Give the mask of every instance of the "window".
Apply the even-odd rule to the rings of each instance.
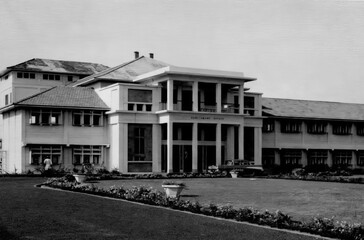
[[[270,119],[264,119],[263,122],[263,127],[262,131],[265,132],[274,132],[274,120]]]
[[[328,155],[328,151],[326,150],[310,150],[308,153],[308,165],[319,165],[326,164],[327,162]]]
[[[297,150],[287,149],[288,150],[283,150],[281,156],[281,165],[301,165],[302,153],[302,151],[301,150]]]
[[[18,72],[17,74],[17,78],[33,79],[35,79],[35,73],[23,72]]]
[[[346,167],[351,165],[352,157],[352,151],[350,150],[336,150],[338,151],[334,151],[333,165],[340,166],[344,166]]]
[[[134,150],[135,152],[133,161],[143,161],[145,158],[145,129],[140,127],[136,127],[134,130],[134,146],[135,146]]]
[[[9,96],[7,93],[5,96],[5,105],[8,105],[9,103]]]
[[[44,109],[40,109],[38,110],[33,110],[30,112],[30,116],[29,123],[32,125],[40,125],[44,126],[51,125],[60,125],[61,123],[61,110]]]
[[[89,126],[87,127],[96,126],[102,126],[102,113],[99,111],[90,111],[86,110],[84,111],[74,111],[73,114],[73,126]]]
[[[331,124],[333,125],[333,134],[338,135],[350,135],[351,133],[351,131],[352,123],[341,122],[339,123],[335,123]]]
[[[48,145],[50,146],[45,145],[42,145],[38,146],[34,146],[30,147],[31,157],[31,164],[34,165],[38,165],[43,164],[44,158],[45,160],[48,156],[51,160],[53,165],[56,165],[60,163],[62,150],[61,146],[56,146]]]
[[[77,165],[84,164],[93,164],[97,165],[100,164],[101,160],[102,152],[101,146],[75,146],[73,149],[73,164]]]
[[[281,132],[284,133],[300,133],[301,131],[301,127],[302,123],[301,121],[291,120],[281,121]]]
[[[364,151],[358,151],[357,156],[357,165],[360,166],[364,166]]]
[[[2,148],[2,139],[0,139],[0,151]]]
[[[72,82],[73,80],[73,76],[69,76],[67,77],[68,81],[68,82]]]
[[[60,80],[60,75],[48,74],[43,74],[43,80]]]
[[[128,111],[146,111],[150,112],[152,109],[152,92],[153,91],[149,90],[148,90],[128,89]]]
[[[356,125],[357,135],[361,136],[364,136],[364,123],[359,123]]]
[[[323,134],[327,133],[327,124],[326,122],[314,121],[310,121],[308,122],[307,123],[307,132],[311,134]]]

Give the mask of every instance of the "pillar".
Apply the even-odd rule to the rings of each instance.
[[[333,151],[328,150],[328,154],[327,165],[331,168],[333,165]]]
[[[239,146],[238,147],[239,159],[244,159],[244,124],[240,124],[239,127],[238,138],[238,142]]]
[[[244,86],[242,83],[239,87],[239,112],[240,114],[244,114]]]
[[[257,165],[262,165],[262,128],[258,127],[257,127],[255,128],[254,129],[254,164]]]
[[[173,111],[173,89],[174,87],[173,88],[174,83],[173,85],[173,80],[169,79],[167,82],[167,110],[171,111],[172,109]]]
[[[152,140],[153,138],[152,145],[152,166],[153,172],[160,172],[162,171],[161,166],[161,126],[158,124],[153,124],[152,135]]]
[[[192,130],[193,131],[192,134],[192,170],[193,172],[197,172],[198,170],[198,123],[193,123]]]
[[[221,165],[221,123],[217,123],[216,126],[216,164],[217,166]]]
[[[175,86],[177,87],[177,109],[175,110],[180,110],[178,111],[182,110],[182,86],[180,85]]]
[[[308,150],[304,150],[303,148],[302,153],[302,157],[301,161],[302,167],[304,167],[308,165]]]
[[[167,125],[167,173],[169,173],[173,172],[173,122],[168,122]]]
[[[194,112],[198,112],[198,83],[199,82],[195,81],[193,83],[193,109]]]
[[[221,83],[217,83],[216,86],[216,111],[217,113],[221,113],[221,101],[222,103],[221,98]]]
[[[234,154],[235,150],[235,141],[234,143],[235,135],[234,126],[230,126],[228,127],[227,128],[227,133],[226,150],[226,160],[231,160],[235,158]]]

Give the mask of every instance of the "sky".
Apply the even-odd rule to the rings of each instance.
[[[0,70],[33,58],[79,61],[100,63],[112,67],[134,59],[134,51],[139,51],[141,55],[155,54],[155,59],[177,66],[243,72],[246,76],[257,78],[257,81],[246,83],[252,92],[262,92],[264,97],[269,97],[359,103],[364,103],[364,33],[364,0],[245,0],[113,0],[0,0]]]

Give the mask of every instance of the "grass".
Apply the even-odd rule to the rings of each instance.
[[[278,209],[293,216],[296,220],[304,220],[316,216],[326,217],[330,218],[334,216],[338,220],[342,220],[350,222],[364,223],[364,194],[363,185],[359,184],[336,183],[273,179],[257,179],[253,180],[246,178],[230,179],[232,178],[220,178],[214,179],[204,178],[198,179],[181,179],[188,186],[188,190],[183,190],[181,198],[185,200],[199,201],[200,203],[207,204],[212,203],[225,205],[229,204],[237,208],[242,207],[252,207],[263,210],[267,209],[272,212]],[[94,184],[106,188],[113,185],[127,187],[144,185],[163,191],[162,184],[163,180],[153,179],[137,179],[133,180],[124,180],[102,181]]]
[[[145,205],[139,205],[121,201],[106,199],[89,195],[37,188],[33,185],[44,182],[45,178],[0,178],[0,239],[50,239],[54,240],[61,239],[79,240],[86,239],[148,239],[152,240],[163,239],[240,239],[251,240],[255,239],[270,240],[286,240],[290,239],[305,240],[318,239],[315,237],[295,234],[288,232],[284,232],[226,221],[173,211],[161,208],[155,208]]]

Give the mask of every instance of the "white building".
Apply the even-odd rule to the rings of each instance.
[[[140,57],[132,61],[113,68],[109,68],[63,87],[59,86],[24,99],[14,98],[18,91],[13,89],[13,100],[1,109],[3,117],[3,151],[7,153],[2,164],[5,172],[20,172],[35,168],[49,154],[55,162],[68,169],[78,164],[94,164],[112,169],[116,168],[123,172],[201,172],[207,170],[208,165],[219,165],[224,159],[245,158],[252,160],[257,164],[261,163],[262,120],[261,113],[261,94],[247,93],[244,84],[256,79],[245,77],[243,73],[175,67],[150,58]],[[14,77],[19,71],[13,70],[7,74],[13,74],[12,86],[20,79]],[[35,80],[42,85],[43,81],[36,76]],[[26,63],[23,72],[30,71]]]

